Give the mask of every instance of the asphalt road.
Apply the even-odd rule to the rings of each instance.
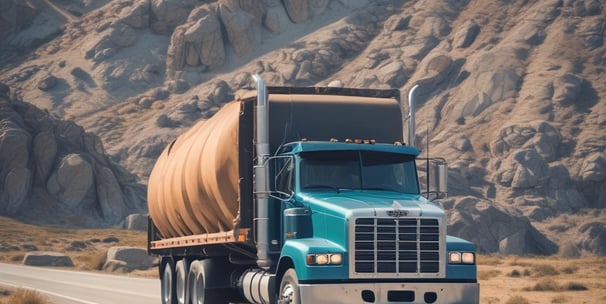
[[[140,304],[160,303],[160,281],[156,279],[150,279],[86,272],[17,265],[0,263],[0,284],[11,287],[32,289],[46,295],[52,303],[61,304],[115,304],[119,303]]]

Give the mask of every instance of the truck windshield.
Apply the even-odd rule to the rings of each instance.
[[[302,188],[307,190],[320,189],[333,189],[337,191],[344,189],[377,190],[416,194],[419,192],[416,168],[413,156],[394,153],[367,151],[315,151],[301,153],[300,182]]]

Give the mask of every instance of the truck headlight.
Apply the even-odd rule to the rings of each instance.
[[[308,254],[306,258],[307,265],[338,265],[342,263],[342,254],[340,253],[322,253],[318,254]]]
[[[462,262],[465,264],[474,264],[475,262],[475,257],[474,253],[470,252],[463,252],[462,255]]]
[[[475,254],[472,252],[456,252],[452,251],[454,252],[449,252],[448,259],[449,264],[475,264]]]
[[[453,264],[457,264],[461,263],[461,258],[462,260],[461,253],[459,252],[450,252],[449,255],[449,263]]]

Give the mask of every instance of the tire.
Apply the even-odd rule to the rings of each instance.
[[[174,263],[172,259],[170,259],[164,264],[164,268],[162,272],[161,283],[161,304],[177,304],[176,293],[176,284],[175,279]]]
[[[212,258],[207,260],[196,260],[191,263],[187,280],[188,284],[189,298],[192,304],[229,304],[228,294],[223,290],[218,288],[216,289],[208,285],[213,283],[217,279],[216,275],[221,275],[220,270],[216,269],[212,272],[213,262]]]
[[[293,268],[289,268],[284,274],[281,280],[280,287],[278,294],[278,303],[289,304],[301,304],[300,294],[299,290],[298,279],[296,272]]]
[[[189,269],[189,262],[185,259],[181,259],[176,263],[175,270],[175,285],[176,303],[181,304],[189,304],[189,295],[187,281]]]

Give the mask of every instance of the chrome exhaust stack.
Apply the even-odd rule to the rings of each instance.
[[[408,140],[407,144],[411,146],[414,146],[415,132],[415,108],[416,104],[414,92],[421,86],[419,84],[415,84],[411,90],[409,91],[408,98],[408,106],[409,104],[408,111],[409,121]]]
[[[252,76],[256,82],[257,92],[256,115],[256,152],[257,162],[254,168],[255,178],[254,182],[255,186],[256,214],[255,220],[256,232],[257,265],[264,269],[268,269],[272,266],[272,262],[269,256],[268,223],[269,219],[268,200],[269,196],[268,181],[268,170],[267,161],[270,157],[269,138],[269,117],[268,98],[265,84],[261,77],[257,74]]]

